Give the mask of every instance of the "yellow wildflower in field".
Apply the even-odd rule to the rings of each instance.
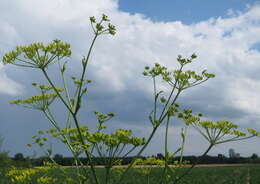
[[[74,182],[73,178],[69,177],[66,178],[66,183],[69,183],[67,184],[72,183]]]
[[[11,182],[16,184],[21,183],[26,183],[26,184],[32,181],[38,181],[35,183],[40,184],[47,184],[56,183],[57,179],[50,177],[46,176],[46,172],[49,171],[49,168],[45,167],[40,167],[42,168],[37,168],[21,169],[13,168],[6,173],[6,176],[9,177]],[[39,174],[40,173],[45,173],[45,176],[40,176],[42,177],[37,178],[37,174]]]
[[[28,177],[29,176],[23,175],[18,175],[13,177],[12,176],[11,181],[14,183],[19,183],[22,182],[20,183],[27,181]]]
[[[37,170],[33,169],[29,169],[19,170],[15,168],[12,168],[8,173],[7,171],[6,176],[10,177],[12,182],[15,183],[20,183],[25,182],[29,180],[30,180],[31,176],[35,175],[37,172]]]
[[[30,176],[34,175],[40,171],[36,169],[25,169],[20,171],[25,175]]]
[[[17,169],[13,168],[8,172],[7,171],[6,176],[10,177],[15,175],[19,174],[19,171]]]
[[[55,179],[51,177],[48,177],[44,176],[42,177],[41,177],[37,179],[37,183],[42,184],[48,184],[56,182],[56,179]]]

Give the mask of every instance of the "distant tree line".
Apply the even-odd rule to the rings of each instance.
[[[207,155],[202,158],[198,156],[183,156],[183,160],[187,161],[190,164],[196,163],[197,164],[260,164],[260,158],[257,154],[253,153],[250,157],[241,157],[239,153],[236,153],[234,149],[230,148],[228,152],[229,152],[229,158],[222,154],[218,154],[217,156],[213,156]],[[36,158],[26,157],[21,153],[16,153],[13,157],[9,157],[8,152],[1,149],[2,144],[4,139],[0,136],[0,168],[4,168],[12,166],[21,167],[26,167],[43,166],[45,161],[51,161],[48,157],[43,156]],[[61,154],[55,154],[53,160],[58,164],[64,166],[70,166],[75,164],[73,157],[65,157]],[[130,163],[133,159],[133,157],[127,157],[125,158],[118,158],[120,165],[126,165]],[[104,158],[98,157],[94,157],[93,162],[97,165],[104,165]],[[161,152],[156,155],[151,155],[157,159],[163,160],[164,156]],[[180,160],[180,157],[175,157],[170,161],[172,165],[176,161]],[[81,158],[81,163],[87,164],[87,158]],[[144,159],[147,157],[142,156],[140,158]]]
[[[183,160],[188,161],[189,165],[197,162],[197,164],[254,164],[260,164],[260,159],[257,154],[253,153],[252,156],[248,157],[227,157],[221,154],[216,155],[218,156],[213,156],[207,155],[202,158],[201,158],[197,156],[184,156]],[[46,161],[50,161],[48,157],[44,157],[44,156],[36,158],[31,158],[27,157],[25,158],[22,153],[18,153],[13,156],[15,157],[9,158],[6,154],[2,159],[0,155],[0,165],[4,165],[1,162],[5,164],[11,164],[20,167],[24,167],[43,166],[44,162]],[[75,164],[73,158],[71,157],[64,157],[60,154],[56,154],[53,158],[54,161],[59,164],[65,166],[70,166]],[[126,165],[130,163],[133,159],[133,157],[129,157],[125,158],[117,158],[122,161],[119,163],[122,165]],[[98,157],[97,157],[93,159],[93,162],[95,162],[95,165],[104,165],[104,158]],[[159,153],[157,155],[153,155],[153,157],[163,160],[164,158],[163,154]],[[179,157],[175,157],[175,158],[171,160],[172,164],[176,161],[179,160]],[[85,158],[81,158],[82,163],[87,163],[87,159]],[[147,157],[141,157],[140,158],[144,159]],[[6,161],[8,158],[8,162]]]

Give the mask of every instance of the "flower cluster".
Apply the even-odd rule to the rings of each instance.
[[[184,109],[183,111],[178,113],[177,116],[179,118],[183,120],[183,121],[186,125],[190,125],[190,124],[198,122],[202,116],[202,115],[203,114],[199,113],[195,115],[193,114],[191,109]]]
[[[3,56],[3,63],[6,64],[12,64],[24,67],[38,68],[43,69],[47,67],[50,64],[65,57],[70,57],[71,55],[71,51],[70,46],[68,43],[64,43],[59,40],[55,40],[49,44],[45,46],[41,43],[37,43],[31,44],[27,46],[17,46],[16,49],[8,53]]]
[[[21,169],[13,168],[7,172],[6,175],[10,180],[11,182],[16,184],[19,183],[33,183],[35,180],[35,183],[40,184],[46,184],[55,183],[56,179],[46,176],[41,176],[43,177],[38,178],[38,175],[42,175],[44,172],[45,174],[46,175],[46,172],[50,169],[46,168],[33,168],[35,169],[30,168],[26,169]]]
[[[260,133],[253,129],[248,129],[248,131],[249,135],[242,131],[238,130],[238,125],[231,122],[229,121],[221,120],[216,122],[210,121],[200,121],[192,122],[192,126],[209,142],[213,145],[215,145],[227,142],[236,141],[250,138],[256,136],[260,136]]]
[[[165,165],[165,161],[163,160],[157,159],[154,157],[149,157],[145,159],[143,159],[139,158],[135,160],[135,163],[133,164],[137,165],[136,171],[139,175],[144,176],[146,176],[148,180],[149,176],[150,177],[152,170],[153,167],[156,167]]]
[[[64,143],[68,144],[69,143],[74,149],[76,151],[80,154],[86,150],[94,149],[100,153],[104,153],[103,157],[108,156],[108,150],[110,149],[114,151],[114,156],[122,156],[123,152],[121,148],[131,144],[133,148],[140,146],[145,144],[145,139],[133,136],[132,135],[132,131],[130,130],[119,129],[114,132],[110,134],[103,133],[99,131],[91,133],[87,126],[81,126],[80,129],[81,135],[85,142],[84,146],[81,141],[79,133],[77,128],[65,128],[61,130],[55,129],[57,128],[50,129],[46,131],[38,131],[38,135],[32,136],[34,140],[33,143],[29,143],[28,146],[32,146],[32,144],[37,144],[41,147],[44,146],[46,141],[48,141],[48,138],[43,136],[44,134],[48,134],[49,136],[59,140]],[[101,147],[97,145],[103,145],[104,150],[100,150]],[[53,150],[47,150],[50,155]]]
[[[113,113],[104,114],[96,111],[94,111],[94,113],[98,121],[97,124],[98,131],[103,130],[101,129],[106,129],[107,127],[103,124],[107,121],[108,121],[116,115]]]
[[[33,96],[27,99],[20,99],[14,100],[10,102],[11,104],[22,105],[25,107],[35,109],[43,110],[51,104],[57,96],[57,94],[56,93],[53,93],[49,94],[44,94]]]
[[[143,73],[144,76],[150,76],[154,78],[154,77],[161,76],[162,79],[173,87],[182,90],[195,86],[202,83],[211,78],[215,78],[215,74],[207,73],[205,69],[201,74],[199,74],[194,71],[189,70],[185,71],[183,71],[183,67],[188,64],[192,62],[197,56],[194,54],[189,59],[185,59],[180,56],[178,56],[177,60],[181,66],[180,65],[180,69],[175,70],[171,71],[168,71],[167,67],[161,65],[157,63],[151,68],[148,66],[145,67],[145,71]]]
[[[154,157],[149,157],[145,159],[143,159],[139,158],[135,160],[135,165],[144,165],[142,166],[147,165],[154,165],[161,166],[165,164],[165,161],[163,160],[157,159]]]
[[[58,180],[55,178],[54,178],[46,176],[42,176],[38,178],[37,179],[37,183],[42,184],[49,184],[54,183]]]
[[[44,166],[43,167],[31,168],[23,169],[11,168],[5,175],[8,179],[8,183],[21,184],[31,184],[29,183],[38,184],[56,184],[58,179],[60,183],[72,184],[74,184],[78,183],[78,178],[77,180],[78,175],[75,176],[74,174],[70,173],[70,174],[65,170],[63,168],[63,172],[57,172],[57,167],[53,167],[51,164],[44,162]]]
[[[105,34],[109,34],[114,35],[116,34],[116,30],[115,26],[107,22],[111,22],[110,21],[107,15],[103,14],[101,20],[98,22],[94,16],[90,17],[90,19],[91,25],[93,30],[96,35]],[[106,22],[108,23],[106,27],[105,28],[103,24],[101,23]]]
[[[35,83],[32,83],[33,86],[38,86],[41,92],[41,94],[33,96],[29,98],[25,99],[19,99],[10,101],[11,104],[21,105],[28,108],[41,110],[45,111],[52,102],[56,99],[57,95],[57,92],[47,93],[48,92],[55,89],[51,86],[47,86]],[[63,88],[54,88],[59,92],[63,91]]]

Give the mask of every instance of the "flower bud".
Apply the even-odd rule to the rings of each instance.
[[[93,15],[91,18],[90,16],[90,20],[92,23],[96,23],[96,19]]]

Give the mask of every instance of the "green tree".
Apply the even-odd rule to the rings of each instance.
[[[22,153],[17,153],[15,154],[13,159],[15,160],[13,161],[24,161],[25,159]]]
[[[7,151],[3,150],[2,146],[3,147],[4,138],[1,136],[0,137],[0,168],[6,169],[10,167],[11,165],[11,160]]]
[[[253,153],[251,157],[251,159],[255,160],[256,158],[257,160],[258,156],[256,153]]]
[[[4,151],[2,150],[4,139],[1,135],[0,138],[0,152]]]
[[[55,154],[53,158],[56,163],[63,165],[63,155],[59,154]]]

